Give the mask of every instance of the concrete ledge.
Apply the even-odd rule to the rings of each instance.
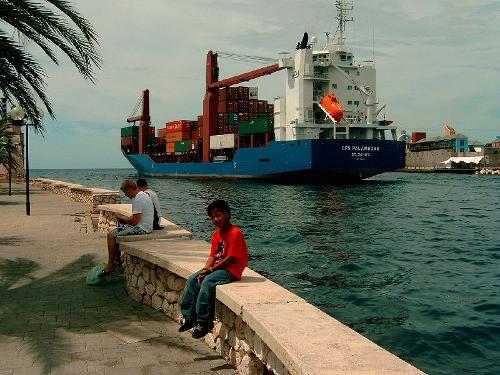
[[[312,374],[316,375],[345,373],[354,374],[422,374],[422,372],[364,337],[294,294],[250,269],[246,269],[241,281],[217,287],[217,301],[232,311],[252,332],[251,336],[256,336],[250,345],[256,357],[263,358],[274,373],[285,374]],[[145,261],[184,278],[203,267],[210,249],[210,244],[202,241],[159,240],[121,243],[120,250],[127,254]],[[243,345],[239,341],[226,335],[229,345],[236,347]],[[264,355],[258,351],[262,344],[271,352]],[[218,314],[218,318],[224,323],[224,314]],[[220,333],[214,333],[214,338],[220,337]]]

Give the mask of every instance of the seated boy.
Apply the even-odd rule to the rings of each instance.
[[[212,237],[212,243],[210,255],[204,268],[188,278],[181,302],[181,311],[184,318],[184,324],[179,328],[179,332],[183,332],[195,327],[191,337],[201,338],[211,331],[214,325],[216,286],[240,280],[244,269],[248,263],[248,252],[243,233],[240,228],[230,223],[231,214],[229,205],[224,200],[217,200],[208,205],[207,212],[213,223],[217,228]]]
[[[128,217],[117,213],[115,215],[119,223],[118,227],[108,232],[107,236],[108,258],[107,264],[103,271],[99,274],[99,277],[105,277],[114,272],[116,263],[119,263],[119,254],[116,237],[128,235],[135,235],[151,233],[153,229],[154,209],[153,203],[150,197],[138,188],[136,182],[129,180],[124,180],[120,188],[126,196],[132,200],[132,217]]]

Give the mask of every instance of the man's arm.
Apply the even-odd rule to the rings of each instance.
[[[115,215],[118,220],[126,224],[135,225],[136,225],[140,222],[141,218],[141,214],[139,213],[134,214],[130,217],[116,213]]]
[[[235,261],[236,257],[230,256],[225,257],[222,261],[217,264],[215,264],[215,257],[210,256],[207,260],[205,267],[202,269],[198,277],[198,281],[201,282],[204,278],[204,277],[213,272],[220,269],[223,269],[233,262]]]

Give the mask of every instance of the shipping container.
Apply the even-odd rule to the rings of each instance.
[[[274,125],[273,118],[269,117],[261,118],[252,120],[240,122],[239,125],[239,134],[242,135],[254,134],[265,133],[270,133],[274,131]]]
[[[121,137],[121,145],[124,146],[130,146],[137,142],[133,142],[138,138],[136,138],[132,136],[124,136],[126,137]]]
[[[147,134],[151,137],[154,137],[155,135],[155,127],[150,127],[149,130],[149,134]]]
[[[189,132],[190,130],[191,125],[191,121],[187,120],[179,120],[175,121],[169,122],[166,125],[167,133],[176,132]]]
[[[121,137],[127,137],[134,136],[138,136],[139,132],[139,127],[135,126],[129,126],[131,127],[127,127],[121,128]]]
[[[186,132],[171,132],[167,133],[166,140],[168,143],[172,142],[188,140],[190,137],[190,132],[188,131]]]
[[[166,149],[167,153],[173,153],[175,148],[175,142],[170,142],[166,144],[168,145],[167,146]]]
[[[164,145],[166,142],[166,136],[162,136],[164,137],[157,137],[156,139],[156,143],[160,145]]]
[[[259,100],[258,103],[258,112],[260,113],[267,112],[267,105],[268,105],[267,101]]]
[[[218,104],[218,111],[219,113],[223,113],[227,111],[227,101],[219,101]]]
[[[210,149],[215,150],[225,149],[230,148],[234,148],[235,146],[235,134],[225,134],[221,135],[215,135],[210,137]]]
[[[239,114],[237,113],[228,113],[228,124],[237,124],[238,122]]]
[[[163,129],[159,129],[158,136],[161,137],[166,137],[167,133],[167,128],[161,128]]]
[[[426,132],[412,132],[412,143],[415,143],[421,140],[426,138]]]
[[[186,140],[184,141],[176,141],[174,144],[174,152],[186,152],[190,150],[191,142],[192,141]]]

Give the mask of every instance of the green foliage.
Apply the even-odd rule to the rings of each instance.
[[[78,13],[67,0],[0,0],[0,89],[11,103],[18,103],[26,112],[27,120],[41,127],[36,106],[37,99],[41,100],[52,118],[55,117],[52,105],[45,92],[46,86],[45,79],[46,75],[40,64],[21,42],[15,39],[7,28],[14,29],[20,37],[37,45],[56,65],[60,64],[55,50],[61,50],[72,62],[83,77],[95,83],[94,68],[100,68],[101,60],[96,48],[98,44],[97,35],[91,24]]]
[[[12,159],[12,168],[14,171],[18,169],[18,164],[17,160],[22,157],[20,150],[14,143],[13,139],[14,135],[10,130],[10,125],[6,123],[0,123],[0,163],[7,167],[9,163],[9,148],[11,153]]]

